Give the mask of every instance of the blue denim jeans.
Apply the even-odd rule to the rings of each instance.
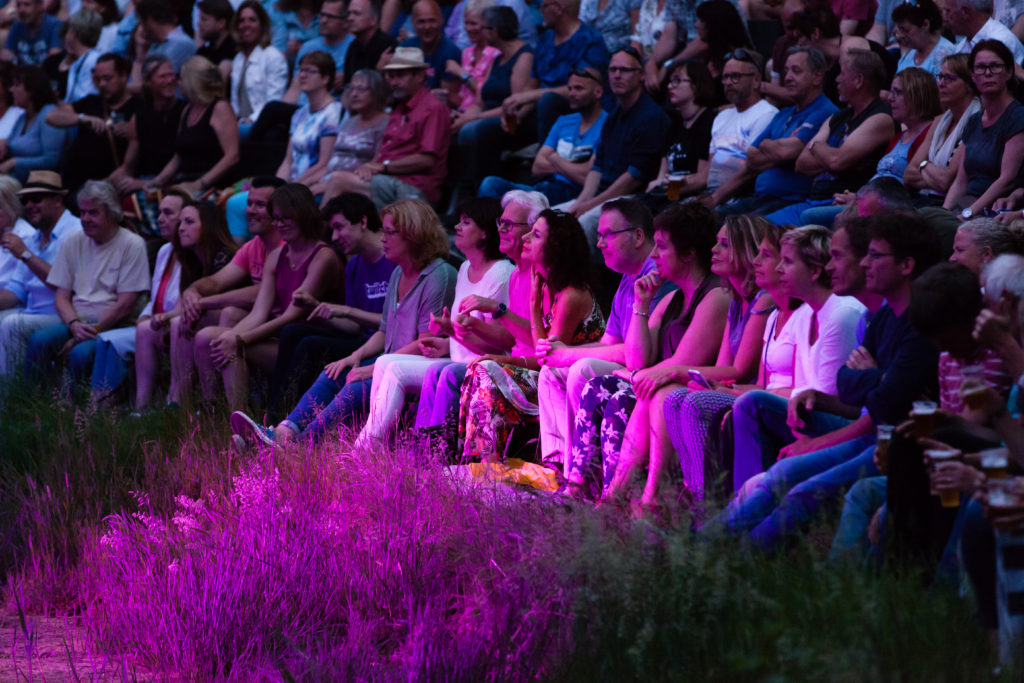
[[[766,472],[748,481],[723,513],[724,526],[731,532],[749,532],[751,543],[766,552],[776,550],[788,534],[812,520],[823,506],[836,497],[844,487],[866,476],[876,476],[878,472],[873,461],[874,434],[845,442],[823,450],[792,457],[779,461]]]
[[[793,204],[768,214],[765,216],[768,220],[777,225],[805,225],[802,221],[802,217],[805,211],[812,208],[828,206],[832,206],[832,199],[827,200],[810,200]]]
[[[506,193],[512,190],[537,191],[545,195],[551,205],[558,204],[574,200],[579,194],[582,188],[572,184],[564,182],[553,177],[544,179],[534,185],[520,184],[512,182],[496,176],[488,176],[481,182],[478,192],[479,196],[501,198]]]
[[[57,355],[65,343],[72,337],[67,325],[61,323],[35,331],[29,339],[26,355],[26,374],[30,381],[40,381],[54,365]],[[97,342],[93,339],[75,345],[66,358],[66,367],[71,379],[74,384],[84,383],[91,378],[94,354]]]
[[[816,207],[805,210],[801,215],[800,225],[820,225],[830,228],[832,227],[835,219],[846,207],[843,205],[825,205],[827,206]]]
[[[871,521],[877,511],[885,504],[887,492],[887,477],[883,476],[865,478],[855,483],[846,494],[845,503],[828,559],[832,564],[845,562],[860,563],[874,557],[881,558],[881,548],[877,548],[872,552],[868,534]],[[884,513],[880,529],[884,529]]]
[[[347,422],[367,412],[370,397],[371,379],[346,384],[347,372],[343,373],[335,380],[329,378],[326,372],[322,372],[312,386],[304,394],[294,409],[282,423],[292,429],[306,439],[319,442],[332,428],[342,422]],[[361,362],[363,366],[372,365],[376,358]]]
[[[111,391],[119,387],[128,376],[128,366],[109,341],[99,339],[96,344],[95,356],[92,370],[91,381],[92,389],[100,391]]]
[[[786,424],[788,399],[766,391],[750,391],[737,398],[733,408],[734,450],[734,487],[738,492],[747,480],[762,472],[774,463],[781,448],[795,441],[791,428]],[[828,413],[816,411],[809,414],[806,419],[805,434],[816,436],[828,433],[848,424],[850,420]]]
[[[449,417],[457,420],[458,416],[462,382],[467,372],[468,364],[452,362],[446,365],[431,367],[427,372],[422,385],[415,423],[415,428],[421,428],[443,426]]]

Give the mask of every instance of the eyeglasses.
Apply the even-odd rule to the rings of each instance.
[[[668,83],[670,87],[676,87],[684,83],[692,83],[691,79],[679,78],[672,78]]]
[[[317,76],[315,75],[320,75],[320,70],[315,67],[303,67],[299,69],[299,74]]]
[[[319,14],[319,18],[322,20],[343,20],[346,18],[345,16],[321,11]]]
[[[511,231],[514,226],[522,226],[529,227],[529,222],[517,222],[502,218],[496,219],[496,226],[499,232],[506,233]]]
[[[749,77],[753,77],[757,72],[753,72],[737,73],[733,72],[731,73],[723,73],[721,77],[723,82],[738,83],[742,78]]]
[[[351,84],[346,87],[346,89],[352,92],[357,92],[364,93],[370,91],[370,87],[366,85],[359,85]]]
[[[993,75],[997,75],[1002,73],[1007,69],[1006,65],[1000,62],[996,62],[994,63],[982,64],[976,63],[973,67],[973,73],[976,75],[982,75],[986,73],[990,73]]]
[[[951,83],[959,79],[959,77],[955,75],[946,74],[940,72],[937,77],[937,81],[940,83]]]
[[[612,231],[605,233],[597,232],[597,242],[599,245],[602,241],[606,241],[616,234],[627,232],[631,232],[637,228],[629,227],[626,228]]]
[[[638,72],[642,70],[640,67],[631,67],[613,66],[609,66],[608,69],[609,74],[626,74],[634,72]]]
[[[570,72],[570,75],[589,79],[603,85],[603,82],[601,78],[590,69],[593,67],[577,67]]]

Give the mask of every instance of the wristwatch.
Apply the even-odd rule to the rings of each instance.
[[[22,261],[26,263],[35,255],[26,248],[18,258]]]
[[[492,314],[492,319],[498,319],[502,317],[508,311],[508,307],[504,303],[500,303],[496,312]]]
[[[924,167],[929,163],[929,159],[924,159],[919,165],[919,169],[923,171]]]
[[[383,174],[387,175],[390,173],[389,169],[391,162],[391,160],[386,160],[382,162],[382,164],[383,169],[382,170]]]
[[[967,220],[971,219],[973,215],[973,211],[969,206],[962,211],[960,215],[962,219]]]

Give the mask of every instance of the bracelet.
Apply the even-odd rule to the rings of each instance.
[[[632,310],[633,315],[638,315],[646,318],[649,317],[650,313],[641,311],[634,306]]]
[[[78,318],[76,317],[68,321],[64,324],[69,328],[71,328],[73,324],[77,322],[81,323],[82,321]]]
[[[638,371],[638,369],[634,369],[630,374],[629,379],[630,383],[633,383],[635,375]]]

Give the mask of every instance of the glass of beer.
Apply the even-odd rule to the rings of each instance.
[[[987,482],[988,496],[988,505],[992,508],[1001,508],[1016,507],[1020,505],[1017,497],[1012,489],[1013,482],[1007,479],[992,480]]]
[[[932,401],[915,401],[910,415],[914,423],[915,436],[919,438],[925,438],[929,436],[936,427],[938,405]]]
[[[876,453],[877,466],[882,474],[887,473],[888,455],[888,451],[892,440],[894,429],[893,425],[882,424],[877,426]]]
[[[668,201],[679,201],[682,189],[685,182],[685,178],[688,174],[683,172],[670,173],[667,179],[666,193]]]
[[[988,479],[1004,479],[1008,477],[1008,449],[1004,447],[983,450],[979,453],[980,457],[982,470]]]
[[[514,135],[517,131],[519,123],[519,117],[515,112],[509,111],[504,114],[504,121],[509,134]]]
[[[932,466],[932,471],[936,472],[949,465],[959,458],[960,454],[959,450],[947,449],[930,449],[925,451],[925,455],[931,460]],[[960,502],[960,491],[953,489],[935,490],[933,485],[931,490],[932,494],[939,496],[942,507],[950,508],[959,506]]]
[[[986,392],[987,388],[984,376],[984,366],[980,365],[964,366],[961,371],[961,384],[960,393],[965,405],[972,410],[982,410],[986,404]]]

